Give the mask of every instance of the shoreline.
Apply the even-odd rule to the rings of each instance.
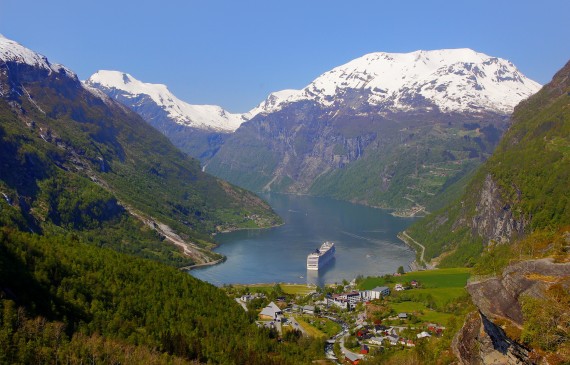
[[[226,256],[222,256],[222,257],[216,260],[207,262],[204,263],[191,265],[178,268],[181,271],[190,271],[199,268],[204,267],[213,266],[226,261],[227,257]]]
[[[259,230],[270,229],[278,227],[285,225],[285,222],[283,222],[279,224],[275,224],[267,227],[250,227],[236,228],[221,230],[210,234],[214,237],[219,234],[231,233],[234,232],[246,230]],[[220,244],[216,243],[215,243],[215,247],[216,247]]]

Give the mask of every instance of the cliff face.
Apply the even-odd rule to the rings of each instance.
[[[522,301],[526,298],[544,299],[551,288],[555,285],[561,285],[567,288],[570,283],[570,263],[556,263],[551,259],[541,259],[520,262],[508,266],[501,276],[477,282],[469,283],[467,289],[479,311],[471,313],[466,320],[463,327],[454,340],[453,350],[463,364],[532,364],[544,361],[534,352],[519,343],[520,339],[513,339],[513,334],[520,334],[527,320],[523,312]],[[566,308],[566,313],[557,313],[562,316],[570,314],[570,308]],[[550,324],[544,323],[545,333]],[[505,329],[511,332],[510,338],[506,333]]]
[[[479,236],[484,237],[487,242],[493,241],[499,243],[506,243],[513,239],[521,237],[529,223],[529,220],[524,215],[516,218],[512,208],[517,205],[522,193],[518,190],[515,197],[515,201],[511,202],[504,201],[503,196],[498,185],[491,175],[487,174],[483,184],[477,204],[475,208],[475,213],[470,222],[473,232]]]
[[[467,318],[462,328],[455,338],[452,344],[452,348],[460,363],[466,365],[493,364],[510,364],[514,365],[525,364],[534,364],[535,362],[529,358],[529,350],[509,338],[502,329],[491,321],[483,314],[479,312],[472,312]]]

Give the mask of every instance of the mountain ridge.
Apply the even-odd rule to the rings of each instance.
[[[245,119],[242,114],[233,114],[226,111],[219,106],[211,105],[191,105],[179,99],[170,92],[166,85],[145,83],[136,79],[128,73],[117,71],[99,70],[88,78],[84,83],[92,87],[99,89],[104,89],[108,95],[113,95],[114,100],[118,98],[121,93],[124,98],[135,99],[140,99],[134,102],[140,104],[146,102],[142,98],[147,95],[158,107],[163,109],[173,121],[180,125],[202,129],[229,132],[234,132]]]
[[[420,51],[404,54],[373,53],[357,59],[323,74],[301,91],[288,90],[273,94],[254,111],[255,116],[228,137],[211,159],[203,161],[206,171],[254,191],[267,190],[325,196],[385,208],[398,210],[397,214],[406,215],[420,214],[439,202],[440,193],[469,173],[490,155],[509,123],[508,119],[514,105],[538,89],[538,84],[526,78],[509,62],[469,50]],[[398,58],[407,61],[400,64]],[[511,93],[498,92],[504,89]]]
[[[59,66],[52,66],[47,58],[3,37],[0,41],[0,103],[2,151],[0,177],[0,190],[4,195],[0,217],[6,225],[15,220],[18,227],[36,232],[69,230],[78,231],[103,245],[181,266],[216,260],[220,257],[209,250],[213,245],[212,233],[222,230],[250,227],[270,226],[279,221],[268,205],[252,194],[202,172],[199,163],[178,150],[162,135],[130,109],[95,90],[84,86],[72,72]],[[182,253],[176,247],[164,244],[164,239],[187,245]],[[109,236],[93,234],[98,229],[103,229]]]
[[[568,151],[569,116],[567,112],[570,88],[570,61],[539,92],[516,107],[512,117],[512,123],[493,155],[474,177],[461,200],[413,226],[410,231],[416,239],[427,243],[430,259],[457,246],[451,242],[461,242],[466,250],[480,244],[478,251],[496,243],[508,243],[527,236],[532,232],[570,223],[570,204],[562,189],[570,183],[567,171],[570,167]],[[470,255],[477,255],[474,250]]]
[[[500,58],[488,56],[470,49],[443,49],[430,51],[421,50],[408,53],[396,53],[378,52],[367,54],[322,74],[301,90],[285,90],[271,94],[265,101],[248,113],[253,116],[259,113],[267,113],[279,110],[282,105],[301,100],[313,100],[325,106],[332,106],[344,90],[357,89],[369,91],[368,103],[393,111],[409,110],[412,106],[407,98],[421,96],[443,112],[464,111],[476,112],[483,110],[510,113],[519,100],[536,92],[541,85],[523,76],[511,62]],[[494,83],[509,83],[508,88],[498,88]],[[509,89],[518,95],[513,97],[501,92]],[[469,94],[464,97],[454,96],[460,92]],[[471,99],[471,103],[466,105],[462,102],[466,99]],[[447,92],[446,90],[450,85],[455,87]],[[455,76],[467,76],[464,80]]]

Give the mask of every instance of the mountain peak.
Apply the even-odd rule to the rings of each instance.
[[[540,90],[540,85],[525,76],[509,61],[481,53],[468,48],[459,49],[421,50],[408,53],[398,53],[376,52],[367,54],[326,72],[317,78],[302,90],[288,90],[287,95],[273,93],[252,112],[273,112],[281,109],[284,105],[301,100],[312,100],[326,107],[345,104],[349,100],[354,100],[357,93],[363,103],[385,110],[400,111],[417,110],[420,106],[429,110],[439,109],[444,112],[475,112],[488,111],[504,114],[510,114],[517,103]]]
[[[117,71],[103,70],[99,70],[90,77],[84,84],[101,90],[115,98],[129,99],[134,102],[139,102],[135,99],[144,98],[149,98],[159,108],[168,114],[168,116],[178,124],[201,129],[233,132],[245,120],[242,114],[231,114],[218,106],[212,105],[195,105],[189,104],[179,99],[163,84],[155,84],[142,82],[127,73]]]
[[[46,57],[29,49],[14,41],[7,38],[0,34],[0,59],[6,63],[11,62],[19,64],[25,64],[34,67],[40,68],[49,71],[47,72],[63,72],[74,79],[78,77],[70,70],[62,65],[50,63]]]

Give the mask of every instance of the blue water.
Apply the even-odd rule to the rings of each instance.
[[[265,230],[245,230],[218,235],[217,240],[220,244],[215,251],[227,256],[227,261],[218,265],[193,270],[189,272],[196,277],[216,285],[236,283],[245,284],[278,282],[295,283],[308,283],[320,285],[327,283],[340,283],[344,279],[351,280],[358,275],[369,276],[382,275],[395,272],[400,265],[406,268],[416,255],[395,236],[412,223],[413,219],[394,217],[386,211],[325,198],[277,194],[269,194],[262,196],[284,220],[285,225]],[[336,252],[335,258],[317,272],[306,270],[306,256],[326,240],[335,242]]]

